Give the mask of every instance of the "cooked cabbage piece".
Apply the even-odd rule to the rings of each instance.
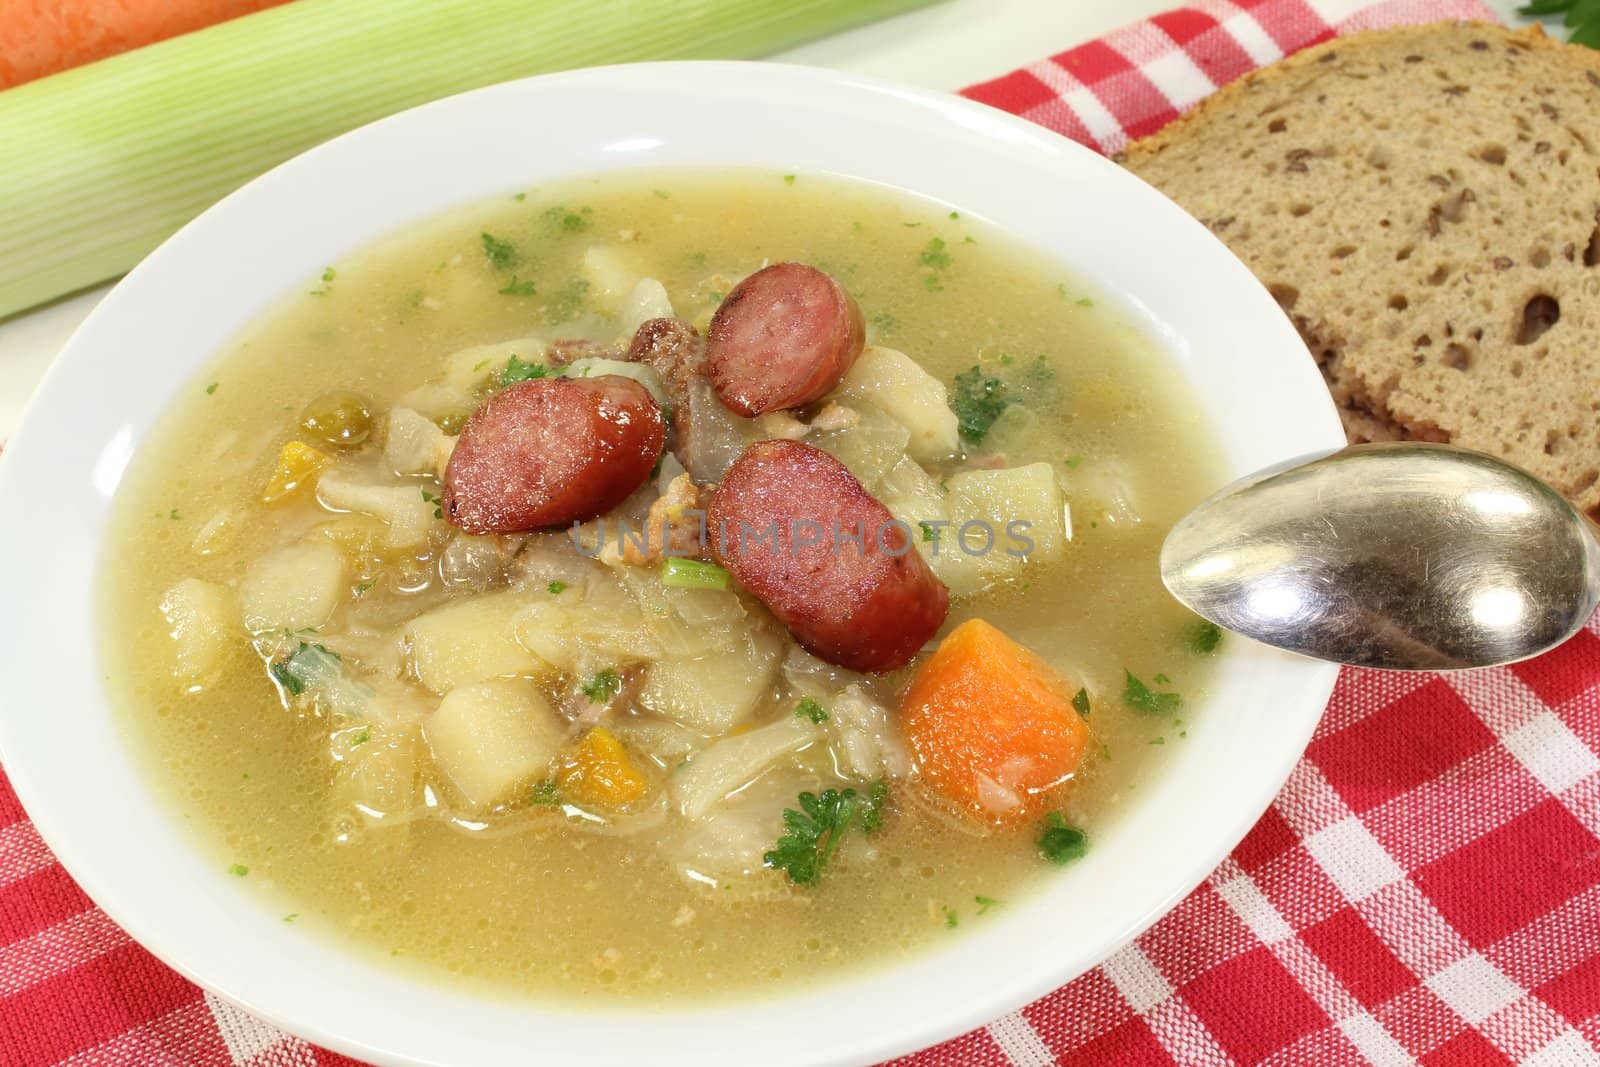
[[[495,679],[452,689],[423,724],[424,735],[435,762],[470,806],[481,811],[508,801],[518,790],[549,774],[565,739],[566,730],[535,684],[523,679]]]
[[[949,406],[947,387],[901,351],[869,344],[845,376],[839,392],[849,400],[877,407],[909,432],[905,451],[916,460],[927,462],[951,457],[959,450],[958,419]]]
[[[613,375],[633,379],[643,385],[663,410],[670,413],[671,407],[669,397],[656,371],[645,364],[601,357],[586,357],[575,360],[560,370],[560,375],[564,377],[594,377]]]
[[[617,578],[600,568],[589,575],[582,588],[569,588],[556,595],[534,593],[527,608],[516,618],[515,638],[530,651],[559,670],[585,678],[600,669],[653,659],[660,654],[660,646],[651,634],[638,603]]]
[[[437,475],[442,469],[441,456],[447,460],[452,443],[436,423],[410,408],[396,407],[387,416],[384,450],[385,462],[398,475]]]
[[[438,509],[437,493],[415,485],[382,485],[360,480],[347,470],[329,470],[318,482],[318,497],[325,506],[331,509],[368,515],[383,521],[388,529],[388,543],[391,548],[414,548],[426,542]]]
[[[1061,559],[1066,543],[1065,507],[1052,465],[1041,462],[1008,469],[963,471],[948,477],[947,512],[949,524],[937,533],[937,553],[929,560],[939,578],[956,594],[973,593],[993,582],[1018,577],[1029,561],[1048,562]],[[977,523],[963,535],[961,530],[969,523]]]
[[[763,701],[777,675],[783,643],[776,635],[760,629],[747,632],[726,649],[698,658],[662,658],[652,664],[639,700],[652,712],[689,728],[712,734],[724,733],[745,720]]]
[[[415,808],[417,801],[418,744],[415,727],[385,732],[366,724],[342,728],[334,734],[336,750],[340,762],[335,780],[336,803],[354,808],[368,819],[388,824],[398,822]]]
[[[202,684],[211,679],[221,664],[228,647],[238,611],[232,592],[223,586],[191,577],[181,580],[163,594],[159,606],[173,640],[174,672],[179,680],[191,686]]]
[[[787,716],[766,726],[718,741],[694,757],[671,778],[673,799],[682,813],[689,818],[699,818],[705,815],[721,800],[785,757],[818,740],[821,735],[819,727],[805,718]]]
[[[404,629],[404,638],[410,645],[412,667],[419,681],[429,689],[441,694],[467,684],[502,675],[542,675],[551,670],[544,660],[517,641],[518,619],[533,601],[535,595],[506,591],[455,601],[416,617]]]
[[[814,433],[808,438],[810,443],[832,455],[847,467],[869,492],[876,493],[883,478],[905,455],[911,433],[898,421],[873,407],[863,406],[858,411],[859,418],[853,424],[840,429]]]
[[[861,782],[904,776],[910,769],[910,761],[887,708],[875,700],[861,684],[851,684],[835,695],[831,700],[823,701],[828,715],[824,725],[831,740],[837,769],[844,777]]]
[[[320,627],[331,617],[346,592],[344,557],[337,547],[327,541],[309,541],[279,548],[256,560],[247,570],[239,586],[240,605],[246,628],[255,633],[273,630],[301,631]]]
[[[635,284],[622,304],[619,315],[620,336],[625,342],[631,339],[641,324],[652,319],[674,317],[674,312],[668,292],[662,283],[652,278],[644,278]]]

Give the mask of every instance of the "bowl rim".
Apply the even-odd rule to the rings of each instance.
[[[850,123],[906,124],[907,134],[934,142],[966,136],[1038,156],[1038,168],[1073,172],[1091,189],[1112,189],[1150,215],[1149,225],[1204,260],[1203,288],[1221,286],[1221,307],[1243,311],[1240,334],[1303,355],[1305,347],[1269,295],[1210,233],[1161,195],[1101,156],[1026,120],[959,97],[834,70],[773,63],[690,61],[591,68],[507,82],[421,105],[331,139],[251,181],[191,221],[138,266],[94,309],[52,364],[0,461],[0,493],[46,492],[51,451],[62,439],[53,417],[94,360],[104,358],[109,338],[136,322],[168,277],[192,273],[212,230],[222,230],[378,145],[398,145],[413,127],[434,131],[465,114],[503,110],[549,95],[655,93],[745,100],[785,107],[798,128],[819,121],[806,107],[860,104]],[[975,960],[1030,943],[1014,918],[962,937],[964,945],[993,944],[989,953],[927,948],[901,964],[883,963],[830,980],[817,989],[661,1014],[627,1005],[582,1015],[599,1021],[625,1016],[633,1027],[611,1027],[593,1062],[630,1062],[628,1029],[681,1040],[719,1025],[718,1053],[749,1058],[763,1046],[755,1019],[799,1018],[817,1006],[844,1008],[849,997],[867,997],[871,1007],[848,1017],[849,1036],[798,1056],[762,1055],[769,1064],[861,1063],[897,1055],[964,1033],[1037,998],[1093,967],[1149,927],[1212,873],[1266,809],[1299,759],[1332,690],[1338,668],[1246,646],[1226,657],[1239,674],[1282,674],[1283,726],[1263,760],[1250,767],[1212,832],[1177,871],[1163,871],[1159,892],[1144,892],[1139,909],[1069,962],[1038,962],[1012,975],[992,962],[980,969],[993,984],[973,988]],[[46,764],[62,738],[21,717],[17,699],[0,716],[0,753],[15,790],[42,838],[97,906],[170,967],[233,1004],[321,1046],[385,1064],[491,1063],[495,1044],[468,1044],[461,1055],[408,1031],[408,1046],[372,1033],[370,1019],[350,1026],[351,1006],[394,1015],[394,1005],[365,991],[319,1011],[282,979],[224,964],[143,897],[119,887],[119,874],[104,862],[105,837],[91,837]],[[467,1026],[519,1019],[520,1050],[561,1030],[572,1017],[563,1003],[507,1004],[390,974],[351,951],[299,938],[288,974],[370,973],[383,995],[404,985],[451,1004]],[[1301,453],[1343,444],[1337,416],[1309,357],[1271,369],[1285,405],[1283,437],[1305,445]],[[189,919],[202,932],[263,930],[218,876],[196,884]],[[108,496],[138,434],[130,423],[96,444],[91,468]],[[938,963],[955,964],[951,994],[917,977],[929,1001],[920,1012],[898,1003],[891,978],[934,969]],[[21,522],[0,531],[0,550],[41,552],[41,534]],[[67,537],[43,558],[65,563],[72,548],[89,548],[99,564],[101,540]],[[19,620],[0,620],[0,644],[36,649]],[[1137,292],[1117,293],[1158,334],[1163,320]],[[283,294],[273,288],[233,323],[233,333],[276,303]],[[173,391],[198,369],[169,361],[157,376]],[[480,197],[431,203],[393,229]],[[80,600],[59,617],[91,626],[95,607]],[[705,1050],[675,1046],[656,1058],[658,1062],[691,1062]],[[1018,911],[1037,913],[1053,891],[1035,891]],[[1190,357],[1186,336],[1163,334],[1168,350]],[[962,214],[993,215],[984,203],[963,203]],[[100,713],[109,714],[109,699],[95,678]],[[177,827],[154,826],[163,849]],[[346,242],[346,252],[372,242],[366,235]],[[299,258],[320,264],[327,257],[308,251]],[[334,199],[360,192],[340,184]]]

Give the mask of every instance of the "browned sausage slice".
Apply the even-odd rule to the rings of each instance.
[[[666,424],[660,408],[642,384],[619,375],[588,378],[543,378],[517,383],[491,396],[467,420],[445,471],[442,505],[447,519],[472,534],[516,532],[588,519],[614,508],[647,479],[662,451]]]
[[[712,380],[718,397],[731,409],[750,418],[771,411],[803,406],[824,396],[837,386],[864,348],[864,324],[859,306],[837,281],[822,271],[798,262],[784,262],[767,267],[742,280],[725,298],[714,315],[708,331],[708,356]]]
[[[947,613],[949,593],[911,543],[908,531],[840,462],[821,450],[798,441],[776,440],[752,444],[731,467],[713,497],[707,516],[714,555],[740,585],[764,602],[807,650],[830,662],[856,671],[885,672],[907,664],[940,627]]]

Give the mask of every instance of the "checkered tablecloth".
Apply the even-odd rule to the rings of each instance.
[[[1559,650],[1512,668],[1454,675],[1392,675],[1346,670],[1309,749],[1269,811],[1231,857],[1169,915],[1097,969],[1021,1011],[902,1062],[920,1067],[1037,1067],[1044,1064],[1281,1064],[1600,1065],[1600,626],[1600,619]],[[47,851],[0,777],[0,1065],[315,1067],[352,1062],[280,1033],[185,982],[135,945],[85,898]],[[1475,0],[1209,0],[1150,19],[966,91],[969,96],[1021,114],[1108,153],[1158,128],[1226,81],[1329,36],[1365,28],[1446,18],[1491,18]]]

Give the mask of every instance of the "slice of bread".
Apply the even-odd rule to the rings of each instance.
[[[1246,262],[1290,315],[1322,369],[1352,440],[1418,439],[1449,442],[1499,455],[1539,475],[1591,514],[1600,513],[1600,52],[1554,42],[1536,28],[1519,32],[1481,23],[1442,23],[1358,34],[1317,46],[1235,82],[1159,133],[1131,146],[1120,161],[1199,218]]]

